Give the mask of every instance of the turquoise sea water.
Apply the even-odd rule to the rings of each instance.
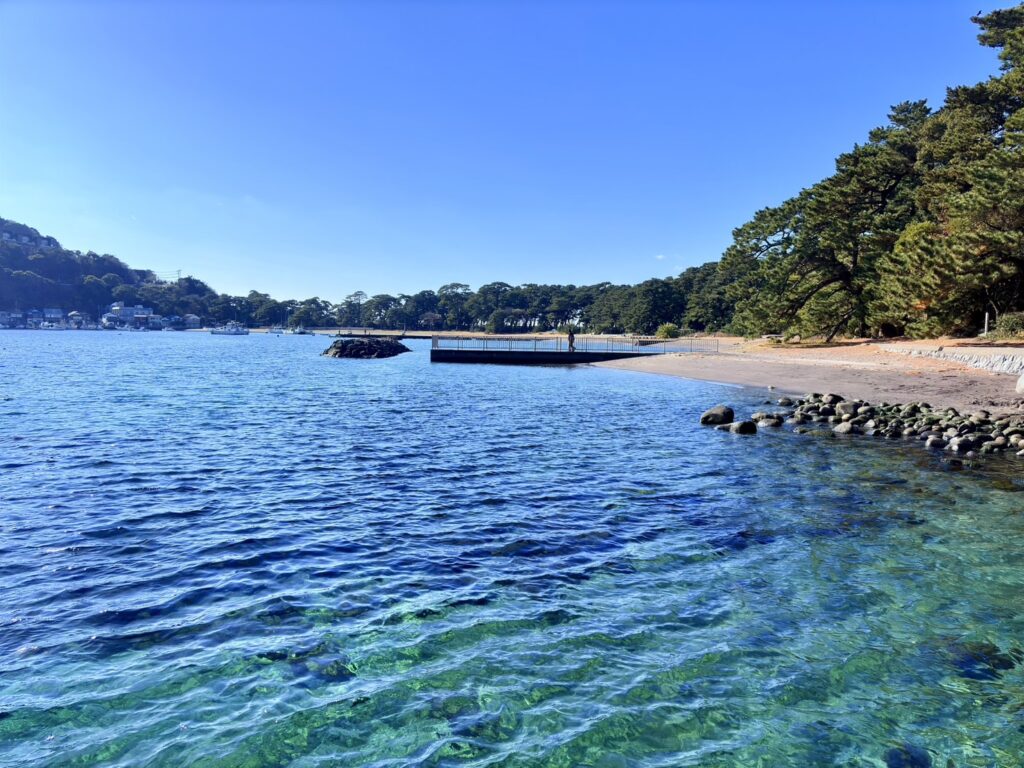
[[[742,390],[611,370],[429,365],[426,347],[385,362],[319,358],[328,341],[309,337],[3,332],[0,349],[0,765],[9,766],[1001,766],[1024,766],[1024,499],[1014,471],[950,472],[917,446],[814,438],[779,431],[744,438],[697,427],[698,413],[718,401],[752,409],[763,397]]]

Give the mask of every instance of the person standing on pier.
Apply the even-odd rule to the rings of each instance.
[[[568,331],[568,352],[575,352],[575,336],[574,331],[571,326]]]

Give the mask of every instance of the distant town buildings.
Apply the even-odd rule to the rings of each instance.
[[[42,310],[32,309],[24,311],[20,310],[0,310],[0,328],[28,329],[81,327],[81,325],[74,325],[75,320],[69,323],[62,309],[56,308],[47,308]],[[77,313],[83,318],[87,319],[87,316]],[[84,322],[84,319],[78,322]]]
[[[2,231],[0,234],[0,240],[12,242],[22,245],[35,245],[41,248],[50,249],[59,247],[59,243],[55,239],[48,237],[31,237],[27,235],[20,235],[7,231]]]
[[[168,328],[179,330],[200,328],[202,324],[201,317],[191,314],[182,317],[177,315],[162,316],[155,313],[152,308],[139,305],[129,306],[119,301],[108,306],[96,325],[88,313],[76,310],[66,313],[60,308],[52,308],[21,310],[0,310],[0,328],[15,329],[132,329],[161,330]]]
[[[65,313],[64,309],[55,307],[0,310],[0,329],[117,329],[162,330],[166,328],[178,330],[197,329],[202,326],[202,319],[194,314],[161,316],[150,307],[115,302],[101,312],[98,321],[94,322],[89,314],[78,310]],[[60,243],[52,237],[41,236],[33,229],[0,219],[0,244],[7,243],[17,246],[44,249],[61,248]]]
[[[140,327],[147,326],[150,318],[153,314],[152,308],[146,307],[139,305],[130,306],[122,302],[115,302],[109,306],[107,312],[104,316],[104,319],[113,318],[118,325],[122,325],[134,327]]]

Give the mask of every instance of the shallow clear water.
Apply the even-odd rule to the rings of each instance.
[[[699,411],[720,400],[753,407],[760,397],[720,386],[609,370],[429,365],[426,345],[391,361],[346,361],[318,357],[328,341],[309,337],[5,332],[0,344],[0,765],[212,766],[872,766],[903,765],[1024,766],[1024,636],[1024,498],[1011,475],[944,471],[919,448],[765,433],[749,439],[697,427]]]

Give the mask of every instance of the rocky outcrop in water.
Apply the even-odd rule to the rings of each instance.
[[[713,425],[716,430],[745,435],[756,434],[757,430],[757,426],[755,422],[751,420],[741,420],[741,421],[725,423]]]
[[[726,405],[718,405],[704,412],[700,419],[700,423],[704,425],[715,425],[728,424],[732,422],[734,418],[734,412],[732,408]]]
[[[389,358],[411,350],[403,344],[393,339],[381,338],[345,338],[336,340],[322,354],[326,356],[337,358],[372,359]]]
[[[748,419],[730,424],[730,432],[734,434],[739,434],[743,435],[756,434],[757,428],[756,423]]]
[[[759,411],[752,414],[751,419],[758,428],[776,428],[784,426],[785,414],[763,412]]]

